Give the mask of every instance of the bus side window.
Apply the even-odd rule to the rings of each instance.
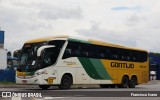
[[[132,58],[133,60],[131,61],[136,61],[136,57],[134,55]]]
[[[86,51],[82,51],[82,57],[88,57],[88,52]]]
[[[111,54],[109,49],[107,48],[105,48],[103,55],[104,53],[104,59],[110,59],[111,58]]]
[[[140,51],[138,51],[137,54],[137,61],[139,62],[143,62],[147,61],[147,53]]]
[[[80,56],[81,52],[80,54],[81,49],[79,45],[77,44],[79,43],[73,42],[71,47],[72,51],[71,56],[74,57],[80,57]]]
[[[105,57],[104,53],[98,53],[97,56],[98,59],[104,59]]]
[[[80,54],[79,50],[75,49],[72,50],[72,55],[71,53],[72,57],[79,57],[80,55]]]
[[[130,59],[130,61],[135,62],[136,61],[136,57],[135,56],[134,51],[132,51],[129,53]]]
[[[122,60],[129,61],[130,61],[130,57],[127,55],[123,55],[122,58]]]
[[[141,62],[143,62],[147,61],[147,53],[143,52],[140,52],[141,57],[140,55]]]
[[[82,57],[88,57],[87,45],[86,47],[85,43],[83,46],[82,44]]]
[[[63,58],[63,59],[71,57],[71,53],[72,53],[71,49],[67,48],[64,53]]]
[[[88,57],[88,48],[86,44],[82,43],[80,44],[81,46],[81,57]]]
[[[123,50],[122,53],[122,60],[127,61],[131,60],[130,59],[129,54],[127,50]]]
[[[111,48],[111,59],[114,60],[118,60],[119,59],[118,56],[118,48]]]
[[[104,57],[104,52],[102,47],[100,46],[95,46],[95,54],[96,52],[95,58],[98,59],[103,59]]]
[[[69,41],[63,56],[62,59],[65,59],[71,57],[80,57],[81,56],[81,52],[79,51],[81,51],[81,47],[78,45],[81,43]]]

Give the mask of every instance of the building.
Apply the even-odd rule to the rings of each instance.
[[[4,48],[4,31],[1,31],[0,29],[0,49]]]

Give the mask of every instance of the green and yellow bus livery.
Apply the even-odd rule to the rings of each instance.
[[[58,37],[50,37],[37,39],[26,42],[22,48],[22,52],[21,61],[16,73],[16,82],[19,84],[37,84],[40,88],[44,89],[48,89],[50,86],[54,85],[59,86],[60,89],[69,89],[72,84],[99,84],[103,88],[112,87],[116,86],[122,88],[134,88],[136,85],[148,82],[148,55],[147,51],[139,49],[130,48],[123,46],[92,40],[83,40],[71,38],[68,36],[60,36]]]

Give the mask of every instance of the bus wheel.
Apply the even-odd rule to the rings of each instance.
[[[104,84],[100,84],[100,87],[103,88],[109,88],[110,86],[111,85]]]
[[[71,87],[72,83],[72,78],[68,75],[64,75],[61,80],[61,84],[59,86],[60,89],[69,89]]]
[[[51,86],[47,85],[39,85],[40,88],[44,90],[46,90]]]
[[[127,76],[123,76],[121,84],[117,85],[118,88],[127,88],[129,83],[129,78]]]
[[[136,77],[132,77],[130,81],[129,82],[129,88],[135,88],[136,84]]]
[[[111,88],[115,88],[117,86],[113,84],[110,85]]]

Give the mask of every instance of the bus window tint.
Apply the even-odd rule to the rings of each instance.
[[[45,49],[45,52],[43,60],[44,66],[46,67],[50,65],[52,65],[56,63],[58,57],[62,47],[63,46],[65,41],[63,40],[52,40],[54,41],[50,41],[49,40],[48,45],[52,45],[56,46],[53,48],[49,48]]]
[[[120,52],[122,52],[122,60],[126,61],[130,61],[130,52],[132,52],[128,50],[124,50]]]
[[[49,40],[48,45],[55,45],[56,48],[61,49],[63,46],[65,42],[64,40],[52,40],[54,41],[50,41]]]
[[[45,67],[55,64],[57,60],[59,53],[60,52],[58,48],[54,47],[55,48],[49,48],[45,49],[44,58],[43,56],[43,61],[44,67]]]
[[[68,47],[65,51],[65,54],[62,56],[65,58],[69,58],[71,56],[72,50],[69,48]]]
[[[112,47],[106,46],[95,45],[93,44],[84,43],[69,41],[65,51],[62,59],[68,58],[71,57],[84,57],[89,58],[100,59],[117,60],[125,61],[140,62],[145,62],[147,59],[147,52],[132,50],[125,49]],[[69,52],[70,50],[70,53],[67,52]],[[69,51],[68,50],[69,48]]]

